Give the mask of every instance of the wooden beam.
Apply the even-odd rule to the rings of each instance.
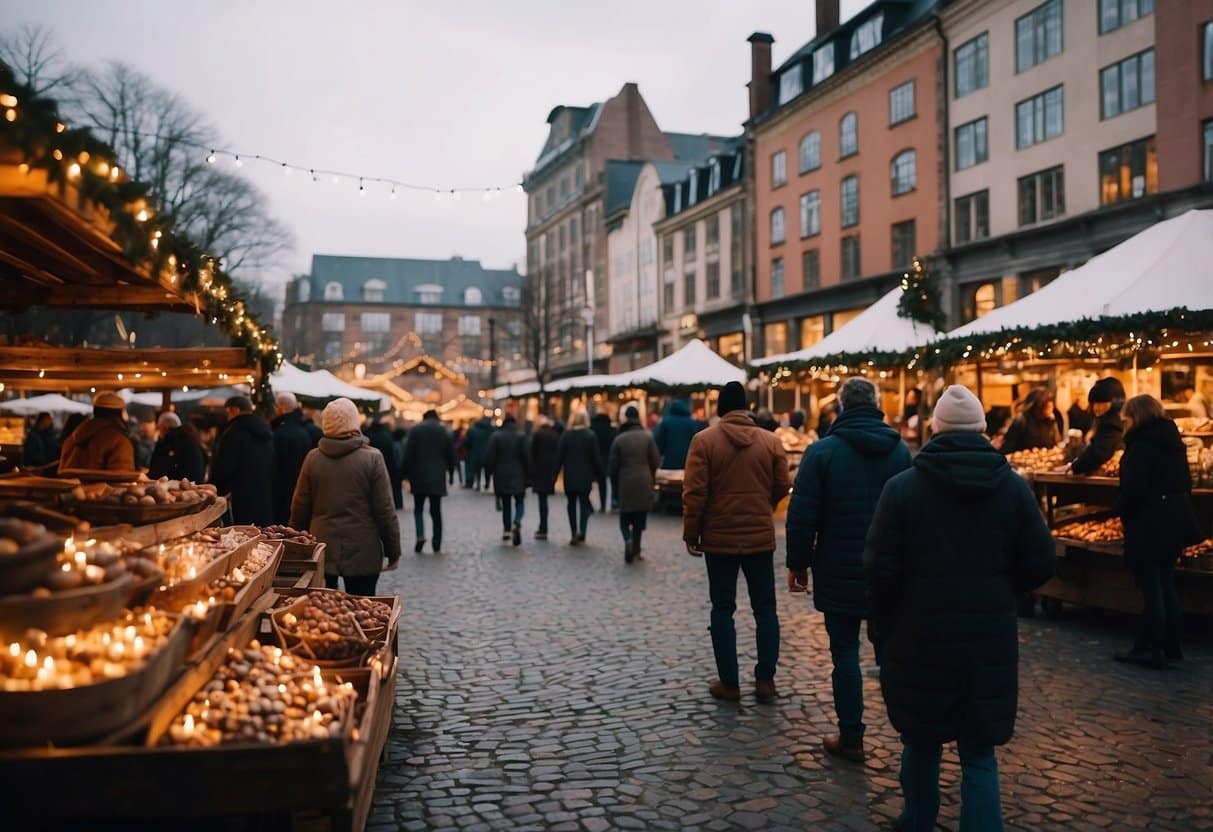
[[[166,377],[145,375],[141,380],[129,375],[119,382],[114,376],[86,375],[55,377],[49,374],[44,378],[25,375],[18,377],[0,368],[0,380],[8,389],[27,391],[52,392],[58,391],[87,392],[94,390],[129,388],[139,390],[162,391],[166,389],[179,389],[185,386],[195,389],[201,389],[248,383],[247,377],[251,375],[256,379],[258,372],[243,368],[228,373],[226,378],[220,378],[218,372],[195,375],[191,374],[171,373]]]
[[[107,281],[106,275],[109,269],[91,263],[48,238],[39,230],[9,215],[0,214],[0,229],[5,249],[12,249],[19,242],[24,243],[27,250],[26,257],[30,259],[34,256],[41,255],[54,261],[59,268],[44,264],[44,268],[57,274],[65,272],[75,278],[72,282],[102,283]],[[38,253],[27,252],[32,248]]]
[[[0,368],[30,370],[94,370],[110,372],[149,372],[155,370],[231,367],[248,367],[248,359],[244,348],[234,347],[113,349],[43,346],[2,346],[0,350]]]

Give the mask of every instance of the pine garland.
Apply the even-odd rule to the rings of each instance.
[[[901,282],[902,293],[898,302],[898,316],[929,325],[937,331],[942,331],[946,323],[946,317],[943,312],[940,294],[922,258],[915,256],[912,261],[911,270],[903,274]]]

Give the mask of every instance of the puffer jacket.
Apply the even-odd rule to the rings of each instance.
[[[292,528],[309,531],[326,544],[325,572],[330,575],[368,576],[379,573],[385,562],[396,562],[401,556],[400,535],[387,468],[381,453],[369,445],[362,435],[343,438],[324,437],[305,459],[291,505],[290,524]]]
[[[661,469],[684,469],[692,438],[704,427],[692,417],[689,406],[685,400],[678,399],[671,402],[667,407],[664,415],[654,431],[654,439],[661,454]]]
[[[809,447],[799,467],[789,505],[787,520],[787,568],[798,571],[811,567],[813,571],[813,601],[819,611],[867,617],[867,589],[862,557],[865,539],[881,493],[888,479],[910,467],[911,453],[896,431],[885,423],[883,413],[872,405],[846,409],[835,421],[828,436]]]
[[[745,411],[732,411],[724,416],[717,424],[695,435],[688,451],[682,493],[684,542],[695,544],[706,553],[721,555],[745,555],[772,552],[776,547],[773,509],[788,492],[789,472],[786,453],[779,439],[756,425]]]
[[[63,440],[59,469],[83,469],[113,471],[135,471],[134,449],[121,419],[112,417],[92,417],[83,423]]]
[[[626,421],[609,449],[607,472],[611,479],[618,483],[619,511],[624,512],[648,512],[654,503],[654,477],[660,462],[660,456],[655,443],[650,434],[644,430],[639,421]]]
[[[1055,546],[1031,488],[984,437],[976,433],[948,432],[935,436],[914,459],[913,467],[889,480],[877,505],[864,550],[873,637],[881,649],[881,684],[890,720],[897,731],[917,743],[944,743],[963,738],[979,746],[1004,744],[1012,737],[1017,708],[1018,658],[1016,595],[1039,587],[1054,574]]]

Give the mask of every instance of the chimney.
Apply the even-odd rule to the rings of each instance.
[[[619,94],[623,101],[627,138],[626,159],[642,158],[642,152],[641,109],[643,102],[637,82],[626,82],[622,88]]]
[[[816,28],[815,37],[820,37],[830,32],[838,27],[840,15],[839,6],[839,0],[816,0],[815,4],[816,18]]]
[[[769,109],[771,104],[771,87],[770,78],[772,66],[771,49],[774,39],[769,33],[755,32],[747,39],[751,46],[751,79],[748,85],[749,91],[749,111],[750,119],[754,119]]]

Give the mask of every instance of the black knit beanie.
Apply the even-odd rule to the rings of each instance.
[[[733,381],[726,384],[721,390],[718,398],[717,411],[718,415],[723,416],[730,412],[737,410],[744,410],[746,406],[746,391],[740,382]]]

